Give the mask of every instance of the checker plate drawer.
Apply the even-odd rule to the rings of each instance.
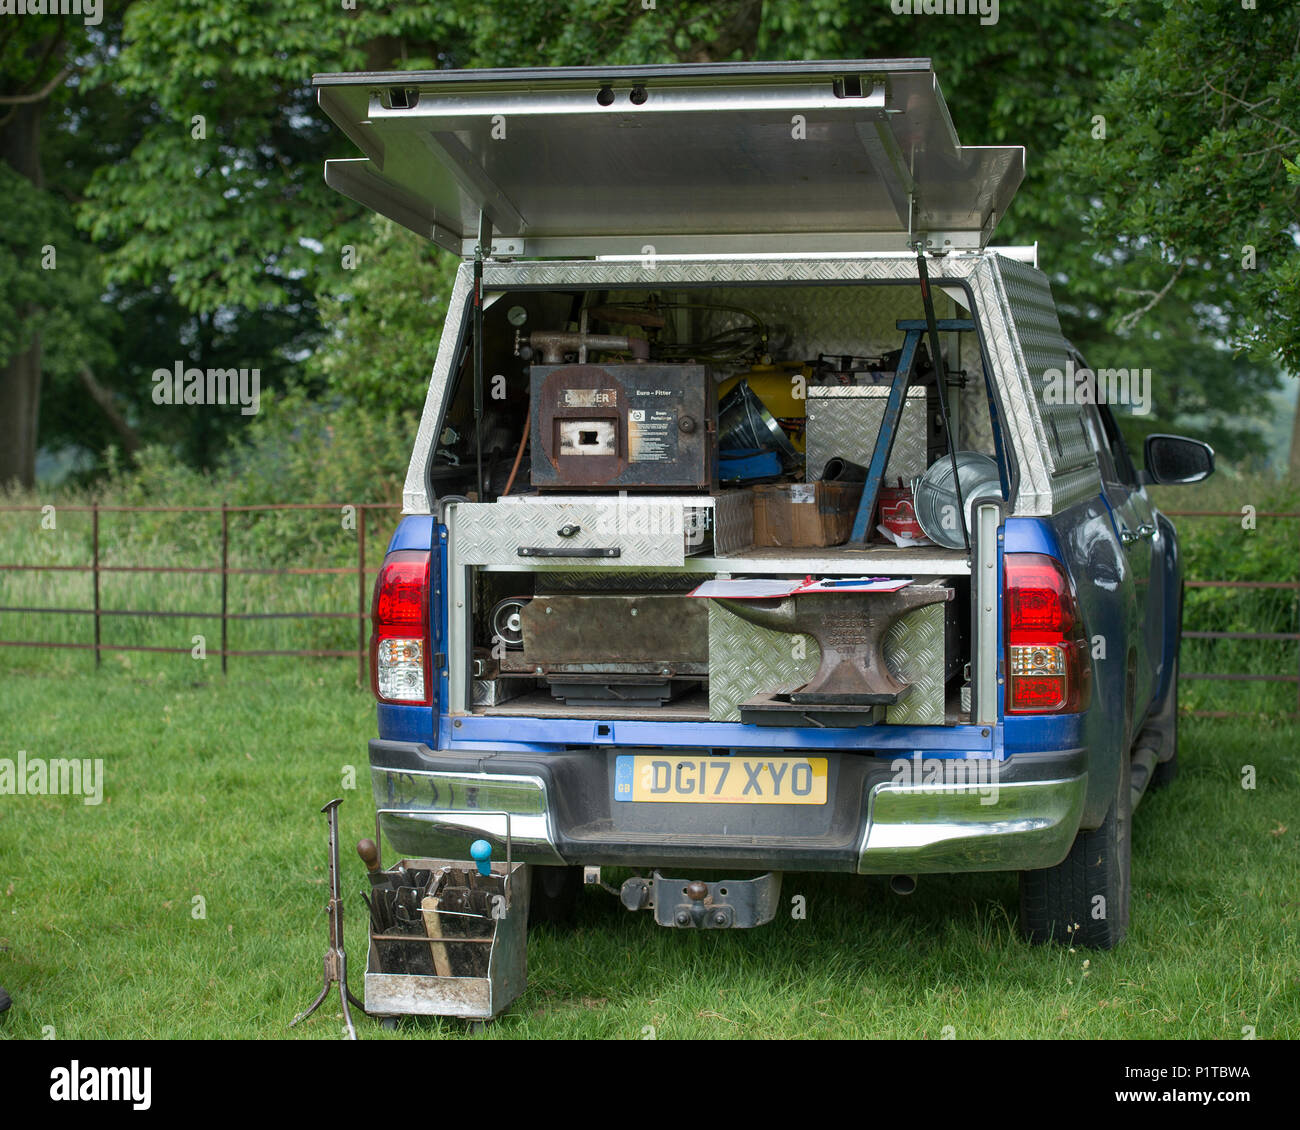
[[[692,500],[646,500],[631,498],[600,500],[534,500],[521,498],[490,503],[457,503],[449,511],[450,538],[455,559],[462,565],[513,566],[523,569],[560,566],[594,568],[625,566],[682,567],[686,555],[685,508]]]

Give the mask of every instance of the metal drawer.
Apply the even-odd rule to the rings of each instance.
[[[454,559],[459,565],[510,566],[523,570],[561,566],[569,567],[642,566],[681,567],[687,552],[684,516],[687,506],[706,504],[711,500],[691,498],[540,499],[524,497],[488,503],[457,503],[448,508],[449,538]]]

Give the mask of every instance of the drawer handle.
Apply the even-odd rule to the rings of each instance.
[[[617,558],[621,556],[621,551],[620,547],[597,548],[578,548],[562,546],[556,547],[533,547],[521,546],[516,549],[519,557],[565,557],[588,558]]]

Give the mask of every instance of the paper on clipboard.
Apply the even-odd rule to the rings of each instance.
[[[686,595],[693,597],[716,597],[734,599],[761,599],[782,598],[793,594],[805,582],[799,579],[779,578],[745,578],[741,579],[717,579],[705,582]]]
[[[913,578],[864,577],[856,578],[832,578],[807,579],[795,592],[796,595],[815,593],[848,593],[881,592],[890,593],[898,591],[912,583]]]
[[[820,578],[805,577],[801,580],[789,578],[755,578],[717,579],[705,582],[690,592],[688,596],[705,598],[712,597],[732,599],[775,599],[795,595],[879,592],[896,592],[912,583],[913,578],[863,577],[842,577]]]

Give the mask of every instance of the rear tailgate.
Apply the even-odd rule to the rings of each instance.
[[[658,252],[905,250],[910,233],[925,232],[936,246],[983,247],[1024,176],[1024,148],[961,146],[928,59],[802,63],[746,63],[693,66],[322,74],[314,77],[320,105],[366,156],[326,162],[329,185],[458,254],[473,254],[481,212],[493,226],[493,255],[524,257]]]

